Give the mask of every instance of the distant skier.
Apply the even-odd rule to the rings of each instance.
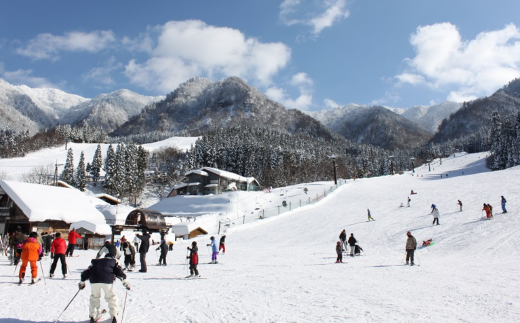
[[[47,255],[50,251],[53,240],[52,234],[48,233],[43,237],[45,248],[45,254]]]
[[[166,259],[168,251],[168,247],[165,239],[162,239],[160,244],[158,248],[156,248],[156,250],[160,250],[161,254],[160,252],[159,265],[163,264],[162,265],[166,266]]]
[[[409,230],[407,233],[407,239],[405,248],[406,252],[406,265],[410,264],[412,267],[414,264],[414,252],[416,248],[417,244],[416,240],[413,236]]]
[[[125,269],[129,271],[132,271],[135,266],[135,252],[136,254],[135,248],[132,244],[127,241],[124,241],[122,245],[124,257],[124,261]]]
[[[219,253],[220,251],[221,249],[222,251],[222,253],[225,254],[225,243],[226,235],[222,235],[224,236],[221,236],[219,243]]]
[[[439,211],[435,205],[433,203],[432,205],[432,210],[431,214],[432,214],[434,219],[432,225],[436,225],[435,224],[439,225]]]
[[[459,205],[460,211],[461,213],[462,211],[462,209],[463,205],[461,201],[459,199],[457,203]]]
[[[73,256],[74,248],[75,250],[77,239],[79,238],[83,238],[75,231],[74,227],[69,233],[67,238],[69,242],[66,252],[66,256],[71,257]]]
[[[410,207],[410,202],[411,200],[409,196],[407,199],[407,207]]]
[[[173,247],[174,243],[171,241],[169,241],[168,244],[168,249],[169,251],[173,251]]]
[[[345,229],[343,229],[339,236],[339,238],[342,244],[342,249],[343,247],[345,251],[347,250],[347,246],[346,242],[347,236],[346,238],[346,233]]]
[[[489,204],[483,203],[483,208],[482,210],[486,212],[486,218],[489,219],[490,219],[491,215],[490,214],[490,209],[488,205]]]
[[[348,243],[350,247],[350,256],[353,257],[354,257],[355,251],[355,246],[357,242],[357,241],[354,237],[352,232],[351,235],[348,240]]]
[[[191,260],[190,261],[189,260],[190,266],[189,268],[190,272],[190,276],[187,277],[200,277],[199,273],[197,269],[198,261],[198,251],[197,242],[193,240],[192,244],[192,248],[188,247],[186,248],[190,251],[190,255],[186,258]]]
[[[336,245],[336,249],[337,257],[336,263],[342,263],[342,246],[340,241],[338,241]]]
[[[67,270],[66,257],[65,255],[67,247],[65,240],[61,237],[61,233],[57,231],[54,241],[52,242],[50,250],[53,261],[50,268],[50,278],[54,277],[54,272],[56,268],[58,260],[60,260],[62,269],[63,278],[66,278]]]
[[[503,197],[505,196],[501,196],[501,204],[503,212],[503,213],[507,213],[506,206],[506,202],[507,202],[505,198]]]
[[[375,221],[371,215],[371,213],[369,209],[367,209],[368,215],[368,221]]]
[[[35,232],[31,232],[28,239],[23,243],[22,248],[21,256],[22,264],[20,268],[19,275],[19,284],[23,284],[22,283],[25,277],[25,274],[28,261],[31,267],[31,272],[32,278],[31,283],[33,284],[36,282],[38,269],[37,262],[43,250],[41,245],[36,241],[37,233]]]
[[[15,266],[18,265],[18,264],[22,250],[22,243],[27,239],[26,235],[22,233],[22,230],[20,226],[17,226],[15,232],[11,238],[9,245],[10,245],[12,252],[13,250],[12,262]]]
[[[138,272],[147,273],[146,255],[149,249],[150,243],[150,236],[145,228],[142,231],[143,235],[136,234],[136,237],[141,240],[139,249],[140,257],[140,262],[141,268]]]
[[[217,260],[218,251],[217,246],[215,242],[215,238],[216,237],[212,236],[210,238],[211,242],[206,246],[211,246],[212,250],[212,259],[211,263],[214,264],[218,263]]]
[[[114,290],[113,282],[115,281],[116,277],[122,280],[123,286],[128,290],[130,290],[130,285],[126,280],[126,276],[122,269],[114,258],[112,254],[107,253],[104,258],[96,259],[91,259],[91,264],[86,270],[81,273],[81,280],[78,284],[79,289],[81,290],[85,288],[85,281],[89,279],[91,286],[90,304],[89,309],[90,322],[96,322],[99,318],[101,314],[100,307],[101,290],[104,291],[105,300],[107,301],[109,309],[109,313],[112,318],[112,323],[117,323],[117,319],[119,308],[118,299]]]

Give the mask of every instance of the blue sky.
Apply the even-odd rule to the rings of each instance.
[[[514,0],[258,0],[122,1],[17,1],[4,1],[0,13],[0,77],[13,84],[25,84],[32,87],[53,87],[88,98],[124,88],[146,95],[165,95],[193,76],[204,76],[217,81],[229,76],[238,76],[287,107],[305,110],[318,110],[351,103],[409,108],[415,105],[427,105],[448,100],[463,101],[491,94],[520,74],[520,1]]]

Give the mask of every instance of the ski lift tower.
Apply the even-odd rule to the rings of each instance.
[[[334,182],[337,187],[337,172],[336,167],[337,169],[336,161],[336,157],[337,156],[333,155],[329,157],[332,158],[333,164],[334,178]]]

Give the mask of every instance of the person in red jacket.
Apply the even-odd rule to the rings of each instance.
[[[53,258],[53,262],[50,269],[50,278],[54,277],[54,272],[57,265],[58,259],[61,261],[63,277],[66,278],[67,266],[65,256],[66,251],[67,247],[65,240],[61,237],[61,233],[57,232],[54,240],[51,245],[51,258]]]
[[[71,257],[73,256],[73,252],[75,248],[76,244],[77,238],[82,238],[80,237],[82,236],[75,232],[75,229],[73,229],[69,232],[68,239],[69,243],[66,252],[66,256],[70,256]]]
[[[36,281],[38,268],[36,262],[38,261],[39,257],[42,252],[42,248],[40,244],[36,241],[37,233],[35,232],[31,232],[28,239],[23,243],[21,256],[22,264],[20,268],[19,277],[19,284],[23,284],[22,283],[25,277],[26,268],[28,262],[30,262],[32,279],[31,283],[34,284]]]

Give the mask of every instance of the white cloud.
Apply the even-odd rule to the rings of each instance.
[[[290,98],[284,89],[276,87],[271,87],[267,89],[266,94],[268,96],[272,99],[282,104],[286,107],[290,109],[308,110],[312,104],[312,100],[313,82],[311,78],[305,73],[299,73],[294,75],[293,75],[289,83],[291,86],[296,87],[299,93],[298,97],[295,99]]]
[[[415,33],[411,35],[410,41],[416,52],[416,57],[406,60],[408,67],[406,71],[396,77],[401,84],[410,84],[414,85],[423,84],[436,89],[451,89],[447,99],[457,101],[465,101],[484,95],[489,95],[513,79],[520,76],[520,31],[514,24],[510,24],[499,30],[482,32],[472,40],[464,41],[456,27],[450,23],[440,23],[432,25],[418,27]]]
[[[297,19],[291,16],[298,15],[299,7],[301,8],[302,4],[300,0],[284,0],[280,6],[280,18],[286,25],[291,26],[297,24],[307,25],[311,27],[313,36],[317,37],[324,29],[332,26],[339,21],[346,18],[350,15],[349,10],[346,9],[347,4],[346,0],[330,0],[318,2],[322,8],[324,7],[325,11],[318,13],[308,14],[310,13],[301,14],[304,18]]]
[[[330,99],[326,98],[328,99],[324,99],[324,104],[329,108],[336,108],[340,107],[340,105],[334,101]]]
[[[76,52],[80,51],[94,53],[101,51],[116,40],[116,39],[112,31],[94,31],[89,33],[81,32],[69,32],[62,36],[58,36],[47,33],[41,34],[28,42],[27,46],[17,49],[16,52],[21,55],[29,57],[35,60],[45,59],[54,60],[59,60],[59,51],[67,51]]]
[[[133,83],[149,89],[165,92],[172,91],[181,83],[194,76],[206,76],[212,78],[235,76],[250,80],[259,85],[267,86],[271,83],[271,79],[278,71],[286,66],[290,59],[291,51],[289,47],[281,43],[262,43],[254,38],[248,38],[238,30],[230,28],[210,26],[199,20],[190,20],[186,21],[172,21],[153,29],[153,33],[149,33],[148,44],[155,46],[150,50],[151,56],[147,61],[140,63],[136,60],[132,60],[127,64],[125,73]],[[155,34],[157,41],[151,39]]]
[[[84,79],[105,85],[114,85],[115,82],[111,75],[112,72],[122,68],[123,64],[116,62],[115,56],[108,59],[102,67],[97,67],[92,69],[84,75]]]
[[[0,66],[0,75],[2,75],[2,78],[12,84],[25,85],[35,88],[60,88],[53,84],[44,78],[31,76],[33,70],[21,70],[21,69],[14,71],[5,71]]]

